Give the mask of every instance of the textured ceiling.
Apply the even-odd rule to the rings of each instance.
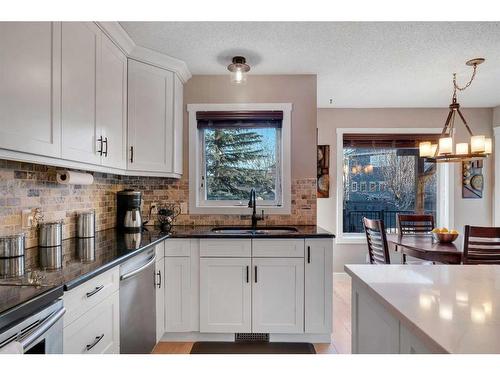
[[[452,87],[452,72],[458,72],[459,83],[469,79],[470,69],[464,65],[465,61],[474,57],[486,57],[486,63],[480,66],[478,75],[472,86],[465,92],[459,95],[459,102],[466,107],[492,107],[500,105],[500,23],[473,22],[248,22],[121,22],[122,26],[137,44],[167,54],[185,61],[193,74],[224,74],[232,56],[239,54],[246,56],[251,68],[250,74],[318,74],[318,107],[443,107],[449,104]]]

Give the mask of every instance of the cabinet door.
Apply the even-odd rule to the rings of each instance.
[[[300,258],[252,258],[253,272],[252,295],[252,332],[257,333],[304,333],[304,259]]]
[[[183,171],[183,120],[184,116],[183,105],[183,85],[181,80],[175,74],[174,79],[174,138],[173,136],[174,144],[173,142],[174,151],[173,155],[174,159],[173,164],[173,172],[182,175]]]
[[[251,333],[251,294],[250,271],[251,262],[249,258],[200,258],[200,332],[221,333]]]
[[[189,257],[165,257],[165,328],[166,332],[185,332],[190,331],[191,321],[191,276],[190,272],[191,266]]]
[[[64,328],[63,333],[63,350],[64,354],[120,354],[119,343],[120,343],[119,334],[119,292],[115,292],[114,294],[108,297],[92,309],[72,323]]]
[[[172,72],[129,59],[128,72],[128,144],[129,148],[128,169],[138,171],[163,172],[173,172],[173,96],[174,76]]]
[[[54,157],[61,157],[60,139],[61,133],[59,110],[60,106],[60,23],[52,22],[0,22],[0,148]]]
[[[122,169],[126,169],[126,91],[127,69],[127,60],[124,54],[104,35],[102,37],[100,60],[98,65],[97,88],[97,119],[98,137],[101,136],[104,141],[103,150],[102,165]]]
[[[311,239],[306,241],[305,245],[306,249],[305,270],[305,333],[330,333],[332,326],[333,273],[332,266],[333,240],[328,239]]]
[[[156,301],[156,342],[158,343],[161,339],[165,331],[165,264],[164,257],[156,260],[155,267],[155,283],[156,291],[155,295]]]
[[[101,159],[97,147],[97,141],[98,137],[96,123],[96,70],[100,46],[101,32],[93,22],[62,22],[62,29],[62,139],[62,158],[93,164],[100,164]]]

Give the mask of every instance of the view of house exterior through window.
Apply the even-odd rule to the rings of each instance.
[[[257,199],[262,200],[261,204],[265,202],[275,203],[278,197],[277,190],[279,186],[278,176],[280,129],[260,126],[254,128],[250,127],[238,128],[233,127],[212,129],[208,128],[203,129],[204,157],[206,184],[206,201],[248,201],[250,189],[255,188]]]
[[[436,214],[436,164],[426,162],[418,156],[418,148],[412,147],[398,147],[396,141],[394,147],[388,146],[386,141],[383,147],[348,145],[344,144],[343,157],[344,196],[343,207],[343,233],[359,233],[363,232],[362,218],[383,219],[388,232],[394,232],[396,227],[396,214],[422,212]]]

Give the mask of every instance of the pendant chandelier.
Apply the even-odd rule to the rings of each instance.
[[[473,73],[468,83],[461,87],[456,83],[456,73],[453,74],[453,93],[452,102],[449,106],[449,112],[437,145],[430,142],[419,142],[419,151],[420,157],[424,157],[428,162],[457,162],[485,158],[492,153],[492,142],[491,138],[487,138],[483,135],[474,135],[465,118],[460,110],[460,105],[457,101],[457,91],[463,91],[469,87],[476,76],[477,66],[485,61],[484,57],[466,61],[466,65],[473,67]],[[455,143],[455,153],[453,149],[455,132],[455,120],[458,116],[466,129],[470,137],[470,143]]]

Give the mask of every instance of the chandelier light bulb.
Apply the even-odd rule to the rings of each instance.
[[[452,137],[445,137],[439,139],[439,153],[440,155],[451,154],[453,151],[453,141]]]
[[[485,154],[492,154],[492,139],[490,138],[486,138],[485,141]]]
[[[459,155],[467,155],[469,152],[469,144],[467,143],[460,143],[456,144],[456,154]]]
[[[471,153],[484,153],[485,151],[485,136],[483,135],[479,135],[475,136],[471,136]]]

